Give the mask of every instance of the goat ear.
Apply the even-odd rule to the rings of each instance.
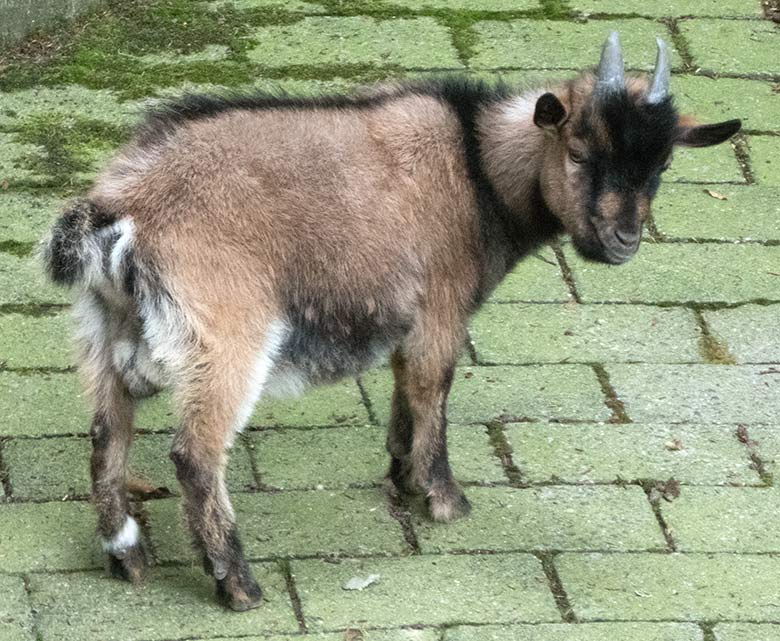
[[[555,128],[561,125],[567,117],[566,109],[561,101],[553,93],[545,93],[538,98],[536,103],[533,121],[539,127],[546,129]]]
[[[727,140],[741,128],[741,121],[737,119],[725,121],[720,123],[705,125],[694,125],[688,118],[682,117],[678,125],[674,142],[677,145],[692,147],[703,147],[715,145],[723,142]]]

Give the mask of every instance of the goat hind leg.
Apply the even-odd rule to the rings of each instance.
[[[260,606],[262,594],[245,559],[224,477],[227,458],[225,447],[232,437],[235,419],[241,400],[231,391],[242,387],[235,370],[227,365],[217,369],[212,363],[206,370],[212,372],[210,380],[197,382],[186,391],[186,396],[190,401],[184,403],[182,427],[175,437],[171,455],[183,493],[185,519],[191,531],[194,546],[202,555],[204,570],[215,578],[218,600],[233,610],[241,611]]]
[[[133,434],[134,401],[116,373],[106,367],[101,376],[95,378],[95,411],[91,426],[92,450],[91,461],[92,497],[98,516],[98,528],[108,560],[108,571],[115,577],[137,583],[142,577],[147,562],[140,541],[138,524],[130,514],[130,508],[127,496],[127,457]]]

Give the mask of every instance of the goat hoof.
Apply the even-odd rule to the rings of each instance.
[[[426,500],[429,513],[434,521],[441,522],[450,522],[467,516],[471,511],[471,505],[462,490],[454,483],[443,488],[435,488],[429,491],[426,497]]]
[[[142,547],[138,544],[126,549],[121,558],[112,554],[108,554],[108,573],[115,578],[137,584],[143,579],[146,567],[146,557]]]
[[[222,579],[216,580],[217,593],[217,597],[220,603],[234,611],[245,611],[259,607],[262,602],[262,590],[251,576],[243,576],[234,574],[229,575]]]

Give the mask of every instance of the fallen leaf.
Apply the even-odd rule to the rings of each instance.
[[[680,482],[673,478],[669,478],[666,482],[657,482],[654,488],[660,496],[662,498],[668,502],[672,501],[680,496]]]
[[[666,449],[673,451],[679,451],[683,449],[683,445],[681,440],[677,438],[671,440],[666,442],[665,445]]]
[[[704,189],[703,191],[712,197],[717,199],[720,200],[728,200],[728,197],[721,193],[710,189]]]
[[[361,630],[354,629],[347,629],[344,633],[344,641],[364,641],[365,638]]]
[[[345,590],[362,590],[379,581],[381,575],[376,575],[372,574],[367,577],[353,577],[343,584],[342,588]]]

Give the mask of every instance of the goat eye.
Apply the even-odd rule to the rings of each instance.
[[[585,162],[585,155],[581,152],[574,150],[569,150],[569,159],[573,162],[577,164],[581,164],[581,163]]]

